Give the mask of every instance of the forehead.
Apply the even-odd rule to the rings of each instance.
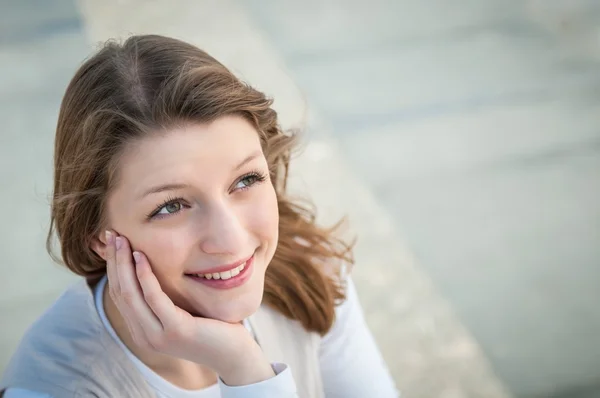
[[[165,131],[159,134],[153,134],[131,143],[119,161],[119,186],[136,187],[136,190],[143,190],[145,186],[159,182],[172,183],[174,179],[185,179],[201,177],[205,179],[213,176],[228,175],[237,164],[251,153],[261,149],[258,132],[247,120],[237,116],[226,116],[209,123],[190,124]]]

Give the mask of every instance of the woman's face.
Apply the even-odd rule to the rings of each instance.
[[[180,307],[193,314],[230,322],[238,322],[255,312],[262,300],[265,271],[274,254],[278,238],[278,211],[276,194],[269,177],[269,169],[260,144],[258,133],[244,118],[228,115],[208,124],[190,125],[137,141],[128,147],[120,161],[119,180],[107,203],[109,227],[129,239],[133,249],[145,253],[165,293]]]

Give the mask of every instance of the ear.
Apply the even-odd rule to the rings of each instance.
[[[106,261],[107,257],[106,252],[107,254],[107,250],[106,241],[104,230],[103,232],[99,234],[99,236],[94,237],[90,245],[91,249],[104,260]]]

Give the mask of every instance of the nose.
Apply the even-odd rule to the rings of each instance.
[[[201,249],[205,254],[238,256],[243,254],[247,238],[247,233],[245,229],[241,215],[236,212],[236,208],[226,203],[221,203],[211,207],[204,215],[206,221],[203,223],[200,242]]]

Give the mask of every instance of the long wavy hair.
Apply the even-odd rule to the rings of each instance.
[[[249,121],[258,132],[277,196],[279,209],[279,240],[275,255],[266,272],[263,302],[289,318],[300,322],[305,329],[323,334],[329,330],[335,318],[334,306],[346,297],[340,267],[353,264],[352,245],[336,236],[339,223],[330,228],[319,227],[315,222],[315,212],[310,203],[295,201],[286,194],[286,183],[291,152],[296,142],[295,135],[281,131],[276,113],[272,108],[272,100],[240,80],[224,66],[208,54],[193,45],[171,38],[155,35],[131,36],[121,44],[111,40],[80,67],[68,86],[61,105],[56,132],[54,160],[54,191],[51,208],[51,220],[47,241],[47,248],[51,256],[77,274],[92,280],[106,273],[106,262],[91,249],[93,238],[99,236],[105,217],[106,200],[117,178],[120,155],[127,143],[145,136],[158,129],[163,130],[185,122],[208,123],[225,115],[239,115]],[[52,251],[55,235],[60,245],[60,257]]]

